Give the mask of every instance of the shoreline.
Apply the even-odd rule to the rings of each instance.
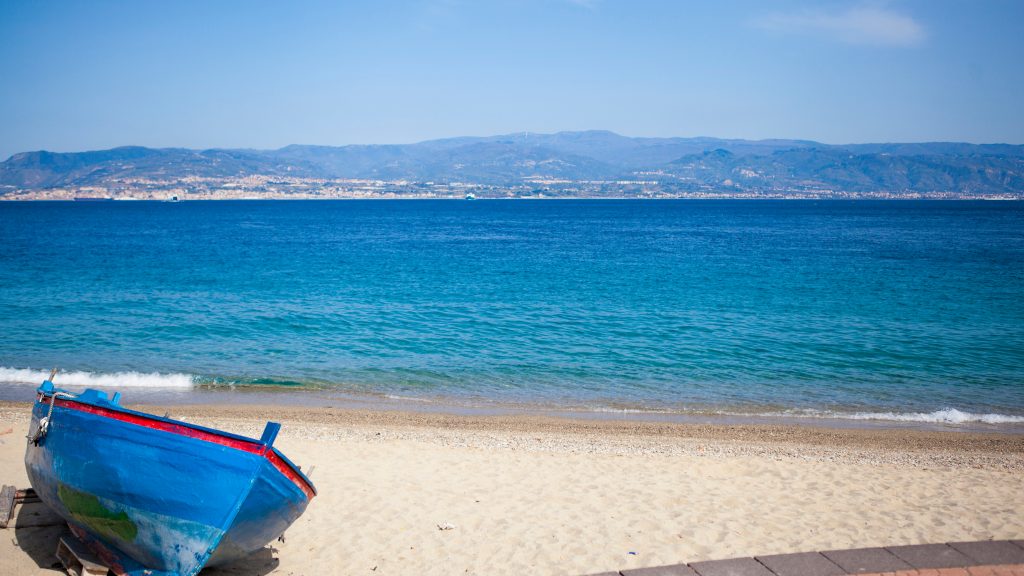
[[[1024,422],[947,421],[923,419],[950,411],[967,416],[1008,418],[1001,414],[971,414],[948,408],[929,413],[905,412],[842,412],[800,413],[798,409],[774,408],[763,412],[719,409],[691,410],[652,409],[640,406],[618,408],[606,406],[593,407],[540,401],[535,403],[450,396],[425,397],[397,396],[389,393],[266,385],[216,386],[199,386],[188,388],[98,387],[110,393],[122,392],[127,405],[170,407],[195,406],[213,407],[274,405],[312,411],[320,407],[358,411],[467,417],[547,418],[569,421],[616,422],[662,425],[804,427],[838,430],[900,430],[962,434],[976,433],[1006,435],[1024,435]],[[7,404],[30,403],[36,392],[37,384],[0,384],[0,409]],[[69,391],[77,393],[89,386],[66,386]],[[872,418],[874,414],[887,417]]]
[[[522,413],[474,414],[417,410],[358,408],[339,406],[299,406],[276,404],[150,404],[128,403],[127,408],[258,438],[266,420],[281,422],[292,433],[306,439],[411,439],[432,444],[482,448],[501,447],[532,451],[607,454],[626,454],[771,456],[775,458],[855,463],[897,463],[924,466],[959,466],[1024,471],[1024,434],[1015,433],[901,428],[834,427],[810,424],[731,422],[667,422]],[[26,423],[31,403],[0,401],[0,420],[16,424],[18,413]]]

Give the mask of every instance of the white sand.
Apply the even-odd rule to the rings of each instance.
[[[526,419],[322,412],[314,417],[294,409],[273,412],[284,425],[276,446],[307,471],[311,464],[319,495],[272,552],[249,562],[203,574],[574,574],[735,556],[863,546],[1024,537],[1024,455],[1021,438],[939,433],[829,431],[815,434],[811,429],[694,429],[612,423],[581,423]],[[22,461],[27,409],[9,406],[0,413],[0,482],[27,487]],[[54,530],[9,530],[0,537],[0,574],[55,573],[13,543],[16,535],[25,548],[44,547]],[[222,407],[172,408],[173,415],[257,437],[265,410],[246,408],[225,416]]]

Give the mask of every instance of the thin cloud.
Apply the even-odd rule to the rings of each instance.
[[[921,44],[926,38],[926,32],[923,26],[911,17],[883,7],[871,6],[858,6],[839,12],[806,11],[797,13],[779,13],[768,15],[754,22],[757,27],[774,32],[822,36],[853,44],[893,46],[913,46]]]

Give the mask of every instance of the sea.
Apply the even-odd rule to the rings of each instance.
[[[57,386],[115,389],[134,399],[180,402],[274,400],[314,404],[366,403],[462,410],[525,410],[617,415],[901,423],[1024,429],[1024,203],[931,201],[475,200],[345,200],[337,201],[89,202],[0,202],[0,400],[31,400],[33,388],[57,366]]]

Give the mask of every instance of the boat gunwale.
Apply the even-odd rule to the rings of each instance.
[[[112,403],[106,406],[76,398],[60,397],[52,398],[54,392],[62,392],[55,388],[52,393],[38,390],[38,403],[53,401],[56,406],[88,413],[147,428],[179,435],[232,448],[261,456],[276,469],[292,482],[305,494],[308,502],[318,493],[315,486],[302,471],[276,448],[256,439],[216,429],[159,416],[122,407]],[[189,434],[181,429],[193,430],[199,434]],[[159,426],[146,425],[145,421],[159,424]]]

